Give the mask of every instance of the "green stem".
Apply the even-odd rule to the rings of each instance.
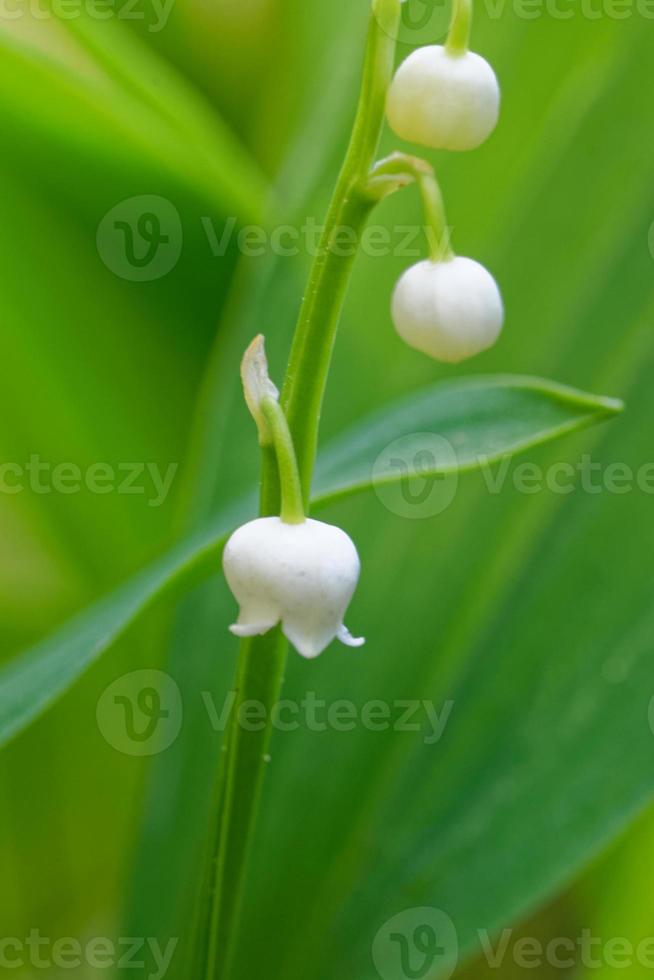
[[[301,486],[294,447],[285,415],[279,403],[274,398],[264,398],[259,406],[266,420],[272,435],[281,489],[281,518],[285,523],[294,524],[302,523],[305,519]]]
[[[319,420],[338,322],[357,249],[343,249],[338,242],[343,228],[354,231],[357,240],[374,203],[365,191],[383,127],[386,95],[392,76],[401,0],[373,0],[360,99],[351,142],[334,194],[300,314],[292,348],[282,398],[290,446],[296,449],[302,500],[307,511],[318,434]],[[211,896],[204,980],[229,980],[234,956],[250,845],[256,819],[271,733],[271,717],[281,689],[288,647],[278,627],[266,635],[242,641],[237,672],[237,699],[231,715],[224,753],[218,841],[213,863],[213,890]],[[281,484],[286,487],[286,505],[297,515],[297,486],[285,471],[280,481],[277,462],[284,455],[286,434],[282,434],[282,454],[267,446],[262,451],[262,482],[260,511],[263,516],[279,513]],[[251,700],[257,701],[265,710],[266,723],[260,732],[239,725],[239,707]]]
[[[256,820],[272,731],[273,708],[279,699],[285,669],[287,644],[278,626],[263,636],[242,640],[240,649],[234,702],[226,735],[226,752],[223,759],[223,774],[218,844],[214,867],[214,881],[205,974],[206,980],[226,980],[230,976],[241,909],[248,855]],[[243,719],[244,704],[253,702],[265,710],[265,722],[253,724]]]
[[[453,13],[448,36],[445,46],[448,53],[454,56],[464,55],[469,49],[473,10],[472,5],[472,0],[455,0]]]
[[[316,450],[320,415],[340,315],[357,248],[343,249],[338,240],[344,229],[357,241],[374,204],[365,191],[369,173],[373,165],[384,122],[386,96],[394,67],[395,43],[400,17],[400,0],[375,0],[370,22],[361,95],[352,137],[330,207],[317,255],[311,271],[294,338],[282,398],[296,450],[305,505],[307,509]]]
[[[229,977],[233,958],[249,848],[255,824],[268,750],[272,733],[272,710],[280,695],[286,659],[287,645],[279,627],[263,636],[244,640],[241,645],[235,689],[236,696],[226,737],[218,789],[218,804],[221,814],[214,871],[216,884],[209,933],[206,977]],[[265,397],[258,406],[269,427],[273,444],[262,447],[264,475],[276,466],[281,487],[281,519],[288,523],[301,523],[304,519],[301,487],[293,444],[283,410],[275,398]],[[241,712],[247,702],[264,706],[265,720],[259,732],[244,728]],[[262,498],[261,515],[268,515],[269,508]]]
[[[453,258],[453,254],[450,244],[450,237],[445,212],[443,197],[438,183],[433,175],[421,175],[417,181],[421,195],[428,233],[428,244],[432,261],[444,261]]]
[[[415,182],[420,191],[426,224],[426,229],[431,261],[445,261],[455,257],[450,245],[450,236],[442,193],[432,166],[423,159],[397,152],[377,163],[371,171],[368,186],[368,193],[376,200]]]

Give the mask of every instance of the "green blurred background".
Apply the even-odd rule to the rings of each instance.
[[[27,6],[0,18],[0,130],[2,137],[0,459],[23,466],[36,455],[51,464],[177,464],[172,489],[162,506],[149,506],[147,493],[0,493],[0,602],[3,657],[8,659],[167,548],[174,538],[255,484],[258,451],[237,384],[239,354],[254,332],[265,332],[274,376],[281,377],[309,256],[243,257],[232,239],[223,256],[212,255],[207,228],[320,221],[345,147],[356,98],[367,12],[366,0],[175,0],[165,23],[141,0],[132,18]],[[358,698],[453,697],[463,706],[461,733],[429,757],[408,739],[335,734],[277,737],[250,887],[238,976],[369,979],[374,932],[395,909],[432,903],[483,927],[496,901],[502,918],[531,937],[578,936],[581,929],[637,940],[654,932],[650,882],[654,843],[648,807],[654,785],[654,738],[647,725],[651,590],[652,504],[648,494],[520,494],[508,483],[501,496],[488,495],[482,476],[469,476],[446,514],[422,521],[405,521],[368,497],[335,506],[328,513],[357,539],[365,571],[349,624],[369,637],[365,661],[332,651],[311,668],[292,658],[287,689]],[[493,63],[503,87],[503,114],[497,133],[480,151],[460,156],[434,154],[458,251],[486,263],[500,282],[507,306],[506,330],[495,350],[454,372],[404,348],[391,328],[388,297],[407,256],[359,257],[339,338],[322,431],[326,439],[382,402],[440,377],[497,371],[540,375],[627,400],[628,412],[612,425],[530,455],[540,465],[592,453],[594,460],[640,466],[651,461],[653,260],[648,239],[654,215],[653,24],[644,5],[523,5],[479,3],[473,46]],[[95,707],[107,685],[128,671],[166,665],[188,698],[206,689],[223,698],[236,652],[225,628],[233,608],[218,576],[180,606],[158,605],[56,707],[2,754],[0,934],[23,938],[33,927],[50,937],[185,935],[206,821],[206,797],[218,741],[197,708],[187,715],[181,741],[153,762],[123,755],[102,739]],[[131,282],[112,271],[96,241],[102,218],[123,201],[148,194],[170,200],[182,220],[181,253],[172,271],[153,281]],[[549,760],[550,782],[523,792],[494,852],[474,856],[495,787],[528,770],[534,745]],[[421,223],[417,199],[410,191],[383,204],[373,220],[390,228]],[[579,701],[558,699],[555,664],[573,659],[579,680]],[[444,11],[417,5],[435,16],[416,37],[405,23],[400,46],[443,38]],[[584,743],[574,742],[574,724],[596,709],[597,725]],[[388,754],[399,758],[391,787],[377,777]],[[409,866],[409,839],[420,885],[401,892]],[[504,878],[524,885],[503,903]],[[473,958],[466,976],[489,972]],[[442,871],[432,871],[451,840]]]

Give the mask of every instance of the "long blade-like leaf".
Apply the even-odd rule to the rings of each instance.
[[[402,457],[409,461],[426,451],[419,473],[408,473],[422,478],[453,472],[465,472],[490,465],[503,457],[525,450],[608,417],[621,410],[621,403],[614,399],[589,396],[574,389],[535,378],[495,376],[459,380],[434,386],[412,395],[356,425],[321,455],[316,472],[316,483],[329,497],[344,496],[368,488],[372,479],[377,486],[400,481],[402,474],[384,452],[394,440],[401,440]]]
[[[460,448],[459,460],[434,458],[432,468],[420,469],[420,478],[458,468],[472,469],[605,418],[620,410],[620,404],[532,378],[481,379],[434,387],[417,394],[359,424],[327,450],[315,501],[324,506],[342,495],[367,490],[375,477],[373,467],[380,451],[395,440],[412,433],[423,433],[426,427]],[[245,504],[216,519],[210,527],[168,555],[49,638],[10,662],[0,673],[0,744],[10,740],[42,713],[74,683],[81,673],[119,638],[140,613],[166,589],[190,572],[208,573],[229,529],[249,511]],[[396,468],[381,472],[381,483],[399,482],[406,475]],[[418,438],[412,448],[418,452],[422,444]]]

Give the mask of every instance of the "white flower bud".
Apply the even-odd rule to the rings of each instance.
[[[460,151],[474,149],[485,141],[495,128],[499,116],[500,92],[497,79],[491,67],[485,59],[471,52],[452,54],[444,46],[427,46],[415,50],[398,68],[388,94],[387,113],[390,125],[398,136],[408,141],[436,149]]]
[[[276,517],[256,519],[238,529],[229,540],[224,551],[223,566],[227,581],[240,606],[238,622],[229,628],[237,636],[244,637],[263,634],[280,622],[285,635],[303,657],[316,658],[335,637],[348,646],[361,646],[365,640],[353,638],[342,623],[359,578],[360,564],[356,548],[347,534],[337,527],[310,519],[298,524],[289,524]]]
[[[279,392],[271,380],[268,373],[268,364],[265,352],[265,340],[263,335],[259,335],[251,342],[244,355],[241,365],[241,375],[246,403],[256,423],[259,434],[259,440],[262,447],[272,444],[272,435],[262,409],[262,404],[266,398],[279,402]]]
[[[496,340],[502,328],[504,316],[503,303],[495,280],[483,266],[469,258],[456,257],[443,261],[423,261],[409,268],[398,281],[392,301],[392,316],[399,335],[412,347],[440,361],[456,363],[489,348]]]

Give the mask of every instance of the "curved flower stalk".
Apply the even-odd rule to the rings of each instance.
[[[442,195],[432,167],[423,160],[405,154],[397,153],[378,163],[372,171],[368,192],[377,199],[415,181],[420,189],[427,226],[430,258],[414,265],[403,274],[394,291],[392,302],[392,316],[397,332],[408,345],[440,361],[456,363],[480,353],[494,344],[503,328],[504,308],[498,287],[492,275],[474,259],[456,256],[452,250]]]

